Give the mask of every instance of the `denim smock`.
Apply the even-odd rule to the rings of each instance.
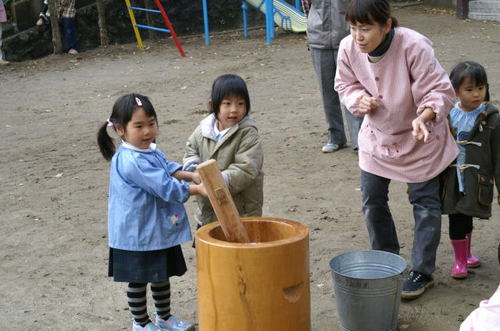
[[[124,141],[116,152],[111,161],[108,209],[108,228],[109,244],[111,248],[134,251],[147,251],[165,249],[182,243],[192,239],[186,212],[183,203],[189,198],[189,183],[175,178],[171,175],[181,169],[181,165],[167,160],[165,154],[158,149],[155,144],[151,144],[150,149],[138,149]]]

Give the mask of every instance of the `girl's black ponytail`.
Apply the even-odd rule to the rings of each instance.
[[[97,136],[97,142],[100,150],[103,156],[107,161],[111,160],[115,152],[116,148],[113,141],[113,137],[112,139],[107,132],[108,122],[107,122],[102,125],[98,131]]]

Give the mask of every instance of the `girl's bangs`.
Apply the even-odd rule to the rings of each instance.
[[[475,70],[470,70],[470,72],[465,76],[468,77],[472,81],[475,86],[483,86],[488,84],[487,79],[486,73],[482,70],[478,70],[476,67]]]

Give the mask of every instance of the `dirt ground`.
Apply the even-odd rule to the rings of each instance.
[[[304,34],[289,34],[279,31],[271,46],[266,45],[264,30],[254,30],[247,40],[238,32],[214,36],[212,45],[204,46],[202,36],[181,39],[188,56],[181,59],[172,42],[148,43],[149,50],[138,52],[135,44],[108,47],[85,52],[76,57],[61,55],[0,67],[0,108],[2,119],[0,134],[0,240],[1,244],[0,259],[0,328],[48,330],[130,330],[130,315],[127,307],[124,284],[112,282],[107,276],[107,242],[106,225],[108,165],[100,155],[95,140],[97,129],[109,116],[113,102],[120,95],[134,91],[150,96],[159,114],[160,127],[159,144],[171,160],[181,161],[186,138],[206,113],[206,103],[213,78],[224,73],[237,73],[248,81],[252,102],[252,113],[259,126],[265,150],[265,215],[296,220],[305,223],[310,231],[310,274],[312,330],[338,330],[338,320],[329,265],[330,259],[343,252],[370,248],[360,209],[359,174],[357,155],[349,148],[330,154],[321,154],[320,148],[327,138],[319,93]],[[491,221],[475,221],[473,245],[483,264],[464,281],[451,280],[452,252],[448,239],[448,220],[443,217],[442,238],[438,253],[436,287],[417,300],[401,303],[400,318],[407,322],[405,330],[457,330],[462,320],[484,299],[493,293],[500,280],[496,251],[500,236],[497,225],[500,209],[495,205]],[[459,60],[473,59],[487,66],[493,100],[498,106],[500,98],[500,23],[456,20],[450,12],[426,9],[418,6],[394,10],[402,25],[416,29],[433,40],[438,58],[448,71]],[[183,246],[189,270],[185,276],[172,279],[173,313],[194,322],[197,318],[197,308],[194,252],[189,243]],[[403,183],[392,183],[391,188],[391,206],[400,236],[403,257],[409,260],[412,243],[413,219]],[[188,211],[192,215],[194,201],[187,202]]]

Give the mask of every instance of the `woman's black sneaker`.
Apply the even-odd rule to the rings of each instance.
[[[427,289],[433,286],[434,284],[433,278],[417,271],[412,270],[409,274],[408,278],[403,284],[401,297],[404,299],[414,299],[422,295],[425,291]]]

